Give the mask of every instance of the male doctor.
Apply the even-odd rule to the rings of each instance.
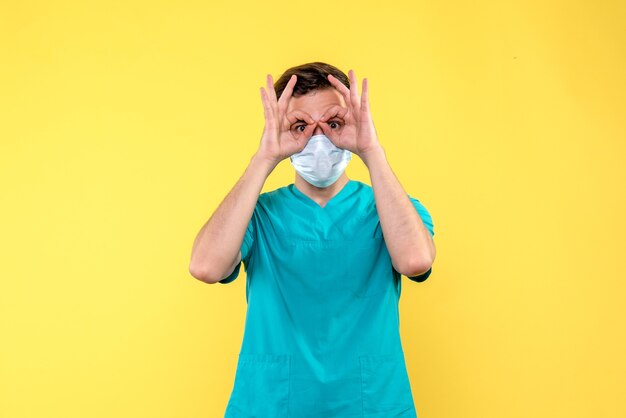
[[[324,62],[312,62],[287,69],[275,84],[268,73],[266,89],[260,88],[266,124],[257,150],[245,171],[194,240],[189,270],[192,276],[207,283],[230,283],[238,277],[242,261],[247,274],[246,287],[247,311],[243,341],[238,356],[236,375],[224,417],[417,417],[399,333],[399,302],[402,275],[418,283],[430,276],[436,251],[432,218],[420,201],[407,194],[391,169],[374,128],[369,106],[367,78],[363,79],[360,97],[354,70],[347,74]],[[261,194],[266,179],[279,162],[289,157],[295,171],[295,183]],[[348,178],[344,170],[355,153],[369,169],[371,186]]]

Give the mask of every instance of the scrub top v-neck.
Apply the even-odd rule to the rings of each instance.
[[[350,179],[346,185],[322,207],[292,184],[260,195],[241,246],[242,259],[245,269],[247,310],[243,340],[238,358],[235,380],[224,418],[341,417],[417,417],[400,339],[398,303],[401,291],[401,276],[393,267],[382,233],[371,185]],[[409,197],[430,234],[434,236],[432,217],[417,199]],[[239,276],[241,262],[231,274],[219,283],[230,283]],[[432,269],[410,280],[423,281],[431,274]]]

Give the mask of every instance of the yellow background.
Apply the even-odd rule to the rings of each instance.
[[[407,192],[422,201],[434,219],[437,256],[430,279],[420,285],[403,278],[400,330],[419,418],[626,417],[625,235],[626,191],[626,84],[625,3],[621,1],[483,1],[351,2],[104,1],[2,2],[0,17],[0,235],[0,417],[222,417],[232,387],[245,316],[245,272],[229,285],[208,285],[193,278],[187,270],[194,236],[243,172],[258,145],[263,127],[263,110],[259,92],[267,72],[277,78],[289,66],[321,60],[369,79],[372,115],[390,164]],[[292,183],[295,172],[287,159],[268,177],[264,192]],[[370,183],[365,165],[356,157],[346,170],[350,178]]]

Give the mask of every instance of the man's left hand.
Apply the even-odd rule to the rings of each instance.
[[[356,154],[365,162],[368,156],[381,150],[382,146],[380,145],[370,112],[368,93],[368,81],[365,77],[362,82],[362,94],[359,98],[357,80],[353,70],[349,70],[348,74],[350,81],[350,90],[334,76],[328,74],[328,79],[332,86],[338,90],[346,103],[346,107],[335,105],[328,109],[320,119],[320,125],[326,136],[339,148],[346,149]],[[330,128],[333,121],[339,120],[339,128]]]

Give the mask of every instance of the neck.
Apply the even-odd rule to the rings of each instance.
[[[320,205],[323,206],[345,186],[350,180],[344,172],[335,183],[325,188],[319,188],[309,183],[296,173],[295,186],[303,193]]]

